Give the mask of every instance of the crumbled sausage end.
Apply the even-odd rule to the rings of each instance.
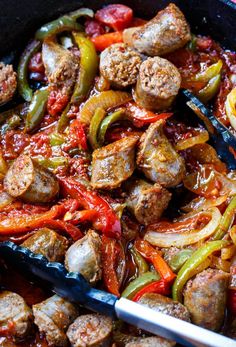
[[[0,62],[0,104],[2,104],[8,102],[13,96],[16,90],[17,84],[17,75],[15,71],[14,73],[13,66],[11,65],[5,65],[4,63]]]
[[[149,58],[141,65],[140,70],[140,78],[142,85],[143,90],[150,93],[163,99],[167,99],[172,96],[176,96],[179,90],[181,82],[181,77],[179,72],[177,68],[171,63],[165,59],[158,57],[152,57],[154,58]]]
[[[140,66],[142,62],[141,56],[126,44],[114,44],[101,53],[100,70],[102,75],[112,84],[117,87],[124,88],[130,85],[133,85],[136,81]]]

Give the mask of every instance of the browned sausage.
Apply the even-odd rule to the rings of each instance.
[[[134,31],[129,39],[128,43],[132,45],[136,49],[140,52],[152,56],[160,56],[176,50],[184,46],[191,38],[190,29],[188,24],[183,14],[180,10],[175,4],[171,3],[165,9],[161,11],[151,20],[141,27]],[[125,30],[124,35],[124,42],[128,42],[126,40],[127,35]]]
[[[111,318],[97,314],[86,314],[88,315],[83,315],[79,317],[75,320],[73,324],[71,324],[67,332],[67,335],[70,341],[72,347],[110,347],[110,340],[112,329],[112,322]]]
[[[84,276],[86,280],[93,284],[97,281],[101,279],[102,274],[101,263],[101,241],[100,237],[97,233],[90,229],[85,236],[81,239],[77,241],[67,250],[65,260],[65,266],[69,272],[79,272]]]
[[[167,207],[171,197],[171,193],[166,189],[162,187],[157,183],[153,185],[141,179],[130,181],[127,182],[128,197],[126,201],[128,207],[135,216],[139,223],[147,225],[148,224],[157,222],[161,216],[163,212]]]
[[[143,107],[150,110],[155,110],[157,111],[166,110],[170,107],[178,93],[181,83],[181,77],[179,72],[177,68],[171,63],[167,60],[159,57],[153,57],[146,60],[141,64],[135,89],[134,94],[135,101]]]
[[[184,176],[185,172],[185,166],[183,158],[177,153],[168,140],[164,134],[163,129],[164,121],[160,120],[150,125],[146,132],[142,136],[140,140],[140,145],[138,151],[137,162],[138,166],[144,173],[147,178],[154,182],[156,182],[165,187],[172,187],[178,185],[182,180]]]
[[[160,337],[154,336],[156,337],[149,337],[136,339],[138,340],[134,342],[130,342],[125,345],[125,347],[172,347],[176,345],[177,344],[173,341],[170,341],[166,339]]]
[[[46,339],[49,345],[52,345],[56,347],[66,347],[68,344],[68,340],[66,335],[66,331],[68,327],[74,320],[78,315],[78,309],[71,303],[56,295],[54,295],[48,299],[32,307],[34,316],[35,317],[34,322],[38,327],[40,332],[45,334]]]
[[[2,62],[0,62],[0,105],[5,103],[9,101],[13,96],[16,90],[17,85],[16,72],[14,72],[13,67],[12,65],[6,65]]]
[[[138,73],[140,65],[142,61],[140,55],[127,45],[122,43],[118,43],[110,46],[101,53],[100,58],[100,72],[103,77],[110,82],[113,87],[120,88],[124,88],[136,83]]]
[[[11,330],[11,334],[16,340],[21,339],[27,336],[30,332],[32,325],[33,321],[33,317],[31,309],[27,305],[24,300],[21,296],[15,293],[8,291],[2,291],[0,294],[0,325],[3,329],[5,327],[10,329],[9,324],[13,323],[13,327]]]
[[[190,321],[190,317],[188,309],[183,305],[180,303],[162,295],[154,293],[145,293],[137,302],[152,309],[157,311],[186,321]]]
[[[22,243],[21,246],[25,247],[29,249],[33,252],[37,254],[41,254],[45,256],[49,261],[56,262],[62,262],[64,258],[66,250],[68,247],[68,240],[64,237],[58,234],[54,231],[46,228],[44,228],[37,231],[37,232]]]
[[[54,199],[59,190],[59,185],[57,180],[55,176],[44,168],[32,160],[29,156],[22,154],[15,160],[9,169],[4,179],[4,187],[8,193],[12,196],[16,198],[20,198],[25,201],[33,203],[43,203],[48,202]]]
[[[91,183],[93,188],[102,189],[113,189],[119,187],[122,182],[129,178],[132,174],[135,168],[135,146],[138,140],[137,136],[129,136],[127,137],[112,143],[104,147],[98,149],[93,152],[92,161],[92,172]]]
[[[223,323],[226,305],[227,290],[229,281],[229,274],[219,270],[210,268],[205,270],[196,276],[195,279],[188,281],[184,295],[184,304],[188,309],[191,315],[191,321],[195,324],[214,331],[218,331]]]
[[[61,90],[62,94],[67,95],[71,93],[74,84],[77,76],[77,71],[79,67],[78,60],[74,54],[60,45],[50,38],[44,41],[42,48],[42,57],[45,68],[45,72],[51,87]]]

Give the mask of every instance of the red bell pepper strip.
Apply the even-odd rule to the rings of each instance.
[[[96,229],[102,232],[107,236],[117,238],[121,238],[121,224],[119,219],[115,213],[106,201],[94,191],[88,189],[82,184],[72,178],[62,177],[58,177],[61,187],[62,194],[65,196],[69,196],[72,198],[76,199],[80,202],[84,209],[90,210],[94,210],[98,212],[98,216],[96,220]]]
[[[96,50],[101,52],[102,51],[111,45],[116,43],[120,43],[123,42],[123,32],[121,31],[116,31],[118,32],[113,32],[91,38],[91,41],[94,43]]]
[[[3,218],[5,219],[0,220],[0,234],[4,235],[8,234],[12,235],[27,232],[34,229],[41,227],[44,222],[50,220],[57,218],[64,213],[65,213],[65,207],[62,205],[55,205],[48,211],[40,214],[24,215],[20,215],[13,217]]]
[[[125,106],[127,114],[131,117],[133,121],[136,126],[142,126],[146,124],[155,122],[159,120],[164,120],[172,116],[174,114],[172,113],[163,113],[157,114],[147,110],[144,108],[139,106],[134,102],[128,102]]]
[[[66,213],[64,217],[64,221],[70,221],[70,223],[75,224],[86,222],[94,222],[98,215],[98,212],[95,210],[83,210],[81,211],[76,211],[72,213],[70,212]]]
[[[160,280],[149,284],[136,293],[132,300],[136,302],[145,294],[148,293],[157,293],[163,295],[169,295],[170,293],[170,288],[169,283],[164,280]]]
[[[97,11],[95,15],[95,19],[99,21],[101,23],[111,28],[116,31],[125,29],[126,28],[131,24],[133,17],[133,10],[127,6],[126,6],[122,4],[111,4]]]
[[[116,251],[116,240],[107,237],[107,236],[103,235],[102,238],[102,246],[101,250],[102,256],[103,278],[106,287],[109,292],[119,297],[120,296],[119,289],[119,283],[115,268],[116,260],[117,256]]]
[[[152,263],[158,273],[159,273],[163,280],[167,282],[172,282],[176,276],[169,266],[156,249],[151,246],[148,242],[144,240],[139,239],[135,241],[135,246],[138,252],[146,259]]]
[[[46,227],[58,230],[66,233],[71,236],[71,238],[75,241],[83,237],[84,236],[80,229],[72,224],[68,222],[60,220],[56,220],[52,219],[53,220],[45,220],[42,222],[40,227]]]

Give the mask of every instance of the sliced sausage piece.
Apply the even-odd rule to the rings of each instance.
[[[42,228],[22,243],[21,246],[27,248],[33,252],[37,254],[41,254],[46,257],[49,261],[54,262],[62,262],[64,258],[66,251],[68,247],[68,240],[64,237],[58,234],[54,231],[47,228]]]
[[[112,322],[111,318],[102,315],[96,314],[86,314],[88,315],[83,315],[77,318],[69,327],[67,333],[70,342],[72,347],[106,347],[110,346],[110,341],[112,330]]]
[[[113,87],[119,88],[123,88],[127,87],[136,83],[138,73],[142,60],[140,55],[127,45],[122,43],[118,43],[110,46],[103,51],[100,56],[100,72],[103,77],[110,82]]]
[[[181,83],[181,77],[179,72],[177,68],[171,63],[167,60],[163,58],[157,57],[153,57],[146,60],[141,64],[135,89],[134,94],[135,101],[141,106],[147,109],[157,111],[166,110],[170,107],[178,93]]]
[[[155,336],[156,337],[151,337],[141,338],[134,342],[131,342],[125,345],[125,347],[172,347],[176,345],[177,344],[173,341],[167,340],[167,339]]]
[[[97,281],[101,279],[102,274],[101,265],[101,241],[100,237],[97,233],[90,229],[85,236],[77,241],[67,250],[65,258],[65,266],[69,272],[78,272],[84,276],[86,280],[93,284]]]
[[[180,303],[162,295],[154,293],[146,293],[138,300],[138,304],[139,303],[154,310],[171,316],[180,319],[190,322],[190,315],[188,310],[185,306]]]
[[[52,345],[56,347],[63,347],[68,345],[68,340],[66,335],[66,331],[69,325],[75,320],[78,315],[78,309],[71,303],[56,295],[54,295],[48,299],[32,307],[34,316],[35,317],[34,321],[38,328],[41,333],[45,334],[46,339],[49,345]]]
[[[74,54],[57,43],[50,38],[45,40],[42,46],[42,57],[45,68],[45,72],[51,87],[61,90],[63,95],[70,95],[75,82],[77,74],[77,71],[79,67],[78,60]]]
[[[91,183],[93,188],[100,189],[112,189],[116,188],[120,186],[122,182],[129,178],[132,174],[135,168],[135,146],[138,140],[137,136],[129,136],[127,137],[112,143],[104,147],[98,149],[93,152],[92,161],[92,172]]]
[[[53,200],[59,190],[59,185],[57,180],[55,176],[44,168],[32,160],[29,156],[22,154],[15,160],[9,169],[4,179],[4,187],[8,193],[15,198],[20,198],[26,202],[35,203],[43,203],[48,202]]]
[[[184,294],[184,304],[188,309],[191,315],[191,319],[193,323],[200,326],[214,331],[218,331],[223,323],[226,305],[228,282],[229,284],[229,274],[219,270],[215,269],[207,269],[202,272],[195,277],[195,279],[188,281]]]
[[[24,300],[21,296],[15,293],[8,291],[2,291],[0,294],[0,329],[5,329],[3,328],[9,329],[10,334],[17,340],[21,339],[27,336],[31,329],[33,321],[33,317],[31,309],[27,305]]]
[[[137,179],[127,183],[128,197],[126,201],[128,209],[134,214],[139,223],[146,225],[148,224],[157,222],[161,216],[164,210],[166,209],[171,198],[171,193],[166,189],[161,186],[157,183],[153,185],[141,179]]]
[[[16,72],[14,72],[13,67],[12,65],[6,65],[2,62],[0,62],[0,105],[5,103],[9,101],[13,96],[16,90],[17,84]]]
[[[171,3],[163,10],[159,12],[153,19],[149,21],[144,25],[133,32],[130,42],[135,49],[150,56],[160,56],[174,51],[184,46],[191,38],[190,28],[183,14],[180,10],[175,4]],[[124,39],[125,43],[126,36],[125,29],[124,34]]]
[[[185,172],[185,164],[183,158],[177,153],[168,140],[164,134],[163,129],[164,121],[160,120],[150,125],[146,132],[142,136],[140,140],[140,145],[138,151],[137,162],[138,166],[144,173],[147,178],[154,182],[156,182],[165,187],[172,187],[178,185],[182,180],[184,176]]]

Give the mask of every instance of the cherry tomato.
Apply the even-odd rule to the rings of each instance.
[[[133,18],[133,13],[132,9],[124,5],[120,4],[111,4],[98,11],[95,15],[95,18],[100,22],[112,28],[113,30],[118,31],[122,30],[128,27],[130,24]]]
[[[88,19],[85,23],[85,31],[88,36],[93,37],[94,37],[105,34],[105,30],[101,23],[96,20],[92,19]]]
[[[50,93],[48,100],[47,108],[50,115],[54,116],[61,112],[65,107],[68,104],[69,98],[67,95],[63,94],[59,91],[52,90]]]
[[[43,66],[42,56],[41,52],[37,52],[39,53],[34,54],[30,60],[28,68],[30,72],[44,73],[45,71],[44,64]]]

